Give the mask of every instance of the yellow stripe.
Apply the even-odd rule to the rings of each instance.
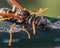
[[[0,20],[10,20],[10,18],[0,18]]]

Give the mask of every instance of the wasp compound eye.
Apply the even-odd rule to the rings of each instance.
[[[27,11],[21,11],[20,15],[23,16],[29,16],[31,14]]]

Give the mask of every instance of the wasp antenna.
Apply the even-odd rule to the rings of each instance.
[[[38,11],[40,12],[38,13],[42,13],[46,11],[47,9],[48,11],[48,8],[45,8]]]

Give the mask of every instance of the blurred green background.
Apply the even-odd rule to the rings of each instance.
[[[38,10],[40,8],[48,8],[48,10],[44,13],[41,15],[52,16],[60,16],[60,0],[15,0],[20,4],[22,4],[20,5],[29,10]],[[10,6],[7,2],[6,0],[0,0],[0,8],[3,7],[10,7]]]

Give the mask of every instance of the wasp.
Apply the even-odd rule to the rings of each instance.
[[[36,25],[40,24],[39,23],[39,21],[36,14],[32,14],[32,12],[35,12],[42,13],[48,9],[49,8],[43,8],[45,9],[40,8],[39,10],[35,10],[29,11],[24,8],[14,0],[7,0],[7,1],[11,6],[12,4],[12,9],[8,8],[1,8],[0,11],[0,20],[10,21],[14,24],[12,24],[10,29],[9,32],[10,30],[10,35],[9,46],[11,46],[12,40],[12,34],[14,26],[18,24],[19,25],[21,25],[22,30],[28,34],[28,39],[30,39],[30,34],[26,27],[24,26],[28,25],[31,25],[31,27],[33,31],[32,31],[34,35],[36,32]],[[25,24],[26,24],[27,25],[25,25]],[[28,26],[28,27],[29,27],[30,26]]]

